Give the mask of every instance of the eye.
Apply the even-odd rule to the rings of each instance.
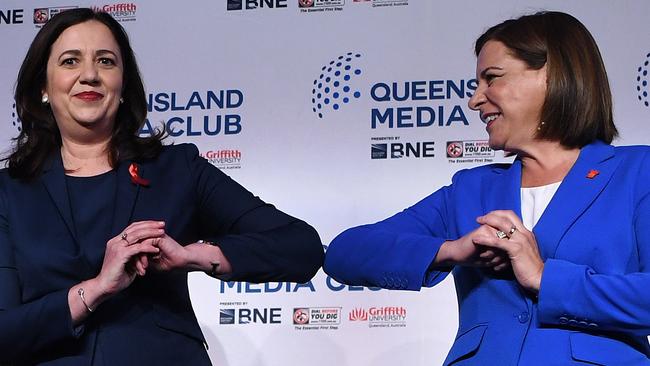
[[[502,75],[490,73],[489,73],[485,75],[485,79],[488,85],[488,86],[492,84],[495,79],[502,76]]]
[[[61,61],[61,65],[65,65],[70,66],[74,65],[79,61],[75,58],[74,58],[70,57],[72,58],[67,58]]]
[[[113,59],[106,57],[102,57],[98,59],[98,63],[103,64],[101,65],[111,66],[115,65],[115,61]]]

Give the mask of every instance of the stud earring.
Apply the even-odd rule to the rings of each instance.
[[[47,94],[43,94],[41,100],[43,104],[49,104],[49,98]]]
[[[541,121],[537,128],[537,131],[541,131],[543,125],[544,127],[545,123],[545,122],[542,121],[542,123]]]
[[[122,97],[119,99],[119,103],[122,104],[124,103],[124,99]]]

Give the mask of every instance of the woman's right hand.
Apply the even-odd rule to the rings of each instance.
[[[131,224],[118,235],[109,240],[107,244],[103,264],[100,272],[96,278],[98,284],[104,296],[109,296],[118,293],[130,285],[134,280],[137,275],[143,276],[146,272],[148,255],[155,255],[159,253],[159,249],[153,245],[153,240],[164,235],[164,222],[156,221],[139,221]]]
[[[432,264],[433,267],[440,266],[458,265],[478,267],[488,267],[498,271],[502,270],[509,266],[508,254],[500,250],[482,246],[475,238],[485,235],[495,235],[495,229],[488,225],[481,225],[481,226],[457,240],[450,240],[444,242]]]

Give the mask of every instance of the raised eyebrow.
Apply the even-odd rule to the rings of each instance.
[[[81,51],[78,49],[69,49],[71,50],[66,50],[61,53],[58,58],[58,60],[62,60],[60,59],[65,55],[71,54],[72,55],[77,56],[81,55]]]
[[[100,49],[95,52],[96,55],[99,56],[103,55],[110,54],[117,58],[117,54],[114,51],[106,49]]]
[[[68,55],[79,56],[82,54],[81,50],[77,49],[69,49],[71,50],[66,50],[62,52],[58,58],[60,60],[64,55]],[[95,52],[96,56],[100,56],[108,54],[112,55],[117,58],[117,54],[114,51],[106,49],[100,49]]]

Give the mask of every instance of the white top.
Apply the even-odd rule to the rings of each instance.
[[[521,188],[521,206],[522,220],[524,225],[528,230],[532,231],[533,227],[536,225],[561,183],[562,181],[542,186],[525,188]]]

